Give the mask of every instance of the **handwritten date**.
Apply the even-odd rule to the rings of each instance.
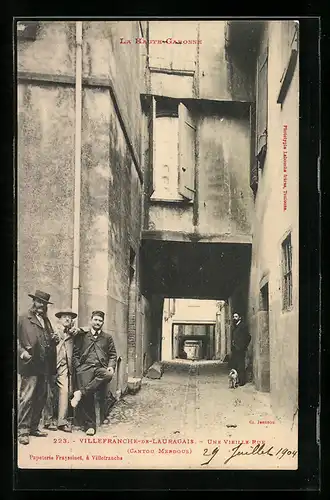
[[[278,449],[274,449],[274,446],[266,447],[265,443],[254,445],[256,446],[249,446],[250,450],[246,450],[246,449],[242,443],[231,449],[232,453],[224,462],[225,465],[231,460],[239,456],[259,455],[276,457],[280,460],[285,456],[290,456],[293,458],[297,455],[297,451],[282,447]],[[207,448],[204,449],[203,456],[210,457],[209,460],[200,465],[208,465],[212,461],[219,451],[219,447],[216,447],[211,451]]]

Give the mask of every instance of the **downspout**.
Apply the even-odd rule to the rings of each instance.
[[[80,279],[80,221],[81,199],[81,147],[82,139],[81,135],[82,131],[82,21],[76,22],[76,55],[75,78],[75,153],[74,176],[74,222],[73,245],[73,270],[72,293],[72,309],[79,315],[79,301]]]

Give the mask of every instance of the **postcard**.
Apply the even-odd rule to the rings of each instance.
[[[16,430],[17,464],[20,469],[97,469],[294,470],[298,469],[299,239],[299,22],[292,19],[273,20],[221,19],[72,20],[63,18],[59,20],[16,20],[17,145],[17,361]]]

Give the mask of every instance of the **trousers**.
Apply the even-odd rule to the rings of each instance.
[[[37,430],[39,425],[43,410],[45,406],[47,397],[47,377],[44,375],[39,375],[35,376],[21,376],[19,392],[18,417],[18,435],[20,436],[28,434]]]
[[[50,382],[49,387],[47,402],[45,409],[45,424],[48,424],[52,423],[58,426],[68,425],[68,419],[73,417],[71,409],[69,405],[70,380],[67,364],[57,367],[57,373]]]
[[[240,385],[244,385],[246,382],[246,378],[245,357],[246,351],[233,348],[232,350],[231,357],[230,368],[232,368],[236,370],[238,374],[239,382]]]
[[[92,428],[96,431],[96,413],[95,408],[96,398],[98,399],[100,406],[100,419],[102,423],[106,417],[109,409],[108,406],[109,400],[108,396],[109,386],[112,376],[104,367],[91,367],[83,371],[77,373],[77,380],[78,388],[82,393],[82,398],[79,404],[79,419],[85,430]]]

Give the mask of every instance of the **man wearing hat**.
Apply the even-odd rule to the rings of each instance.
[[[74,319],[78,316],[71,308],[67,308],[56,313],[55,315],[59,320],[59,327],[56,331],[59,340],[56,348],[57,354],[57,371],[50,388],[50,396],[46,413],[45,426],[50,430],[61,430],[65,432],[72,432],[72,422],[68,420],[69,400],[69,395],[72,390],[72,364],[73,336],[79,331],[74,325]]]
[[[81,328],[74,338],[73,357],[73,364],[76,371],[77,384],[77,388],[71,400],[71,406],[74,408],[78,406],[81,422],[87,435],[93,436],[96,431],[95,396],[101,393],[100,418],[102,424],[107,416],[107,395],[108,385],[112,378],[116,368],[117,356],[114,342],[111,335],[102,330],[105,315],[103,311],[93,311],[89,328]]]
[[[43,409],[45,405],[47,396],[47,385],[49,380],[56,372],[56,336],[47,315],[48,304],[53,304],[49,301],[50,297],[48,293],[38,290],[33,294],[28,294],[33,300],[32,305],[29,311],[19,317],[18,326],[18,371],[21,376],[21,380],[19,392],[18,423],[18,442],[25,445],[29,444],[29,435],[37,437],[44,437],[48,434],[39,430],[39,424]]]
[[[238,373],[239,383],[240,386],[244,386],[246,382],[246,370],[245,365],[246,351],[251,340],[251,335],[249,334],[247,326],[238,312],[234,312],[233,317],[234,326],[232,334],[231,357],[230,363],[230,367],[236,369],[237,373]]]

